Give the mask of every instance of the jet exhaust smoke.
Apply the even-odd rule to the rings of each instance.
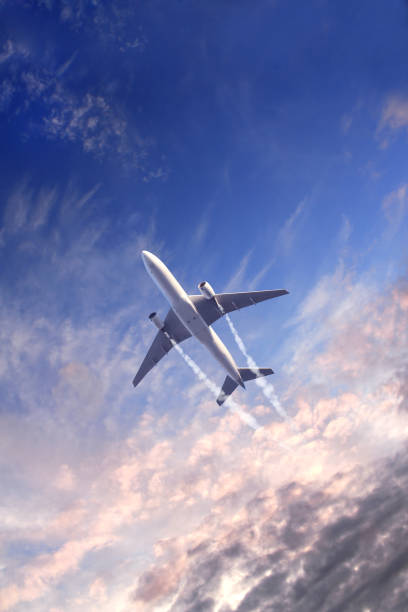
[[[288,415],[282,405],[275,391],[274,386],[263,378],[255,378],[255,383],[261,388],[264,395],[270,402],[273,406],[278,414],[285,420],[290,420]],[[248,367],[252,368],[256,368],[258,367],[253,358],[249,355],[245,345],[238,333],[228,314],[225,315],[225,316],[230,329],[237,344],[246,359]]]
[[[213,394],[217,398],[219,394],[218,388],[207,376],[196,363],[192,358],[188,356],[180,346],[174,341],[171,339],[173,346],[182,357],[187,364],[193,371],[199,380],[205,383],[208,388]],[[242,421],[255,430],[259,429],[261,426],[253,416],[247,413],[230,397],[225,401],[225,405],[234,413],[238,414]]]

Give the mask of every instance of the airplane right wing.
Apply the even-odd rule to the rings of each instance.
[[[164,327],[158,331],[148,352],[133,380],[133,386],[136,387],[144,377],[171,349],[173,345],[168,336],[168,335],[178,344],[191,336],[191,334],[178,318],[172,309],[170,309],[164,321]]]
[[[280,289],[277,290],[253,291],[249,292],[231,293],[215,294],[215,299],[208,299],[202,295],[195,295],[189,296],[199,313],[208,325],[210,325],[225,314],[266,300],[278,297],[283,295],[288,294],[288,290]],[[218,308],[217,303],[220,307],[222,308]]]

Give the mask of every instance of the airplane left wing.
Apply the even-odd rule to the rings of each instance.
[[[210,325],[225,314],[266,300],[278,297],[289,293],[287,290],[281,289],[279,290],[269,290],[234,293],[214,294],[215,299],[208,299],[202,295],[193,295],[189,296],[199,313],[208,325]]]
[[[173,346],[169,336],[178,344],[191,336],[191,334],[178,318],[172,309],[170,309],[164,321],[164,327],[158,331],[148,352],[133,380],[133,386],[137,386],[147,373],[170,351]]]

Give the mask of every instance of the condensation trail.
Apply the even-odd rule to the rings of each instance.
[[[171,340],[173,346],[200,380],[205,383],[208,388],[214,395],[216,398],[218,395],[218,388],[205,374],[192,358],[188,356],[178,344]],[[238,414],[242,421],[255,430],[261,429],[262,427],[253,416],[247,413],[230,397],[223,403],[234,413]],[[293,449],[285,443],[276,441],[275,443],[286,451],[293,452]]]
[[[182,357],[187,364],[201,381],[205,383],[208,388],[213,394],[217,398],[219,393],[217,387],[206,375],[191,357],[189,357],[177,343],[168,336],[170,341],[175,349]],[[261,429],[262,427],[253,416],[247,413],[229,396],[224,403],[232,412],[238,414],[242,421],[255,430]],[[293,452],[292,448],[283,442],[277,442],[275,443],[286,451]]]
[[[177,351],[199,379],[206,384],[206,385],[216,398],[219,396],[219,389],[207,376],[196,363],[192,358],[188,356],[180,346],[172,340],[170,340]],[[230,396],[225,402],[225,405],[233,412],[239,415],[242,421],[255,430],[259,429],[261,426],[253,416],[245,412]]]
[[[274,386],[263,378],[255,378],[255,383],[261,388],[264,395],[271,403],[279,415],[285,420],[290,421],[289,417],[282,405],[275,391]],[[225,316],[230,329],[238,346],[245,357],[248,365],[251,368],[256,368],[258,367],[253,358],[249,355],[245,345],[232,322],[231,319],[227,313]]]

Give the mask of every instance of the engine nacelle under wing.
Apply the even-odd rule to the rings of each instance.
[[[199,283],[198,288],[203,296],[207,299],[211,299],[214,298],[215,294],[214,290],[211,286],[207,281],[204,281]]]
[[[154,312],[149,315],[149,318],[154,325],[160,330],[161,330],[164,328],[164,324],[160,317],[158,316],[156,312]]]

